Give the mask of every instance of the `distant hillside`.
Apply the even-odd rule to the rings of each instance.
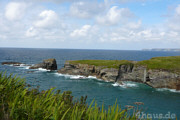
[[[180,49],[176,49],[166,48],[155,48],[153,49],[141,49],[144,51],[180,51]]]

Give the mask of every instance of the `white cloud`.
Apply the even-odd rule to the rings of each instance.
[[[35,27],[30,27],[26,32],[25,35],[28,37],[33,37],[37,35],[37,30],[33,28]]]
[[[180,14],[180,4],[179,4],[176,9],[176,12],[179,16]]]
[[[127,8],[118,8],[118,6],[115,6],[111,7],[105,16],[101,16],[97,17],[97,21],[99,24],[106,25],[115,25],[119,23],[126,22],[127,22],[129,18],[133,17],[133,13]]]
[[[73,16],[80,18],[90,18],[98,14],[104,10],[105,8],[105,6],[106,5],[102,4],[95,2],[84,2],[80,1],[82,2],[76,2],[71,5],[70,10],[70,14]]]
[[[55,27],[58,23],[59,25],[58,21],[59,22],[58,16],[54,11],[50,10],[46,10],[42,11],[39,15],[39,19],[38,20],[34,22],[34,26],[36,27],[43,28],[48,28]]]
[[[82,28],[74,30],[70,35],[72,37],[81,37],[84,36],[82,37],[86,36],[91,28],[91,26],[89,25],[85,25],[83,26],[82,27]]]
[[[142,23],[140,19],[139,21],[135,22],[131,22],[127,23],[127,27],[129,27],[131,29],[136,29],[140,28]]]
[[[43,0],[31,1],[25,0],[17,0],[17,2],[9,2],[6,7],[6,3],[1,4],[0,0],[0,16],[0,46],[2,46],[4,41],[4,46],[9,46],[9,44],[18,46],[18,42],[20,43],[19,47],[27,45],[27,43],[31,43],[30,47],[38,46],[41,45],[45,47],[67,47],[72,48],[78,44],[77,48],[83,46],[83,48],[90,48],[96,46],[96,48],[100,48],[104,47],[105,49],[112,48],[117,49],[121,49],[119,45],[124,46],[125,49],[140,49],[144,46],[137,46],[136,43],[146,46],[147,45],[151,47],[165,45],[165,47],[171,45],[172,47],[176,47],[180,45],[180,4],[176,6],[173,10],[173,14],[161,21],[161,23],[153,24],[149,23],[146,27],[146,20],[145,22],[142,16],[137,17],[131,12],[129,8],[121,8],[118,6],[113,6],[109,7],[108,5],[117,5],[119,4],[111,4],[111,0],[105,0],[105,3],[98,2],[94,1],[87,0],[75,1],[70,3],[70,7],[63,4],[52,4],[53,10],[46,10],[49,6],[43,4]],[[132,48],[128,46],[133,43]],[[58,0],[54,0],[54,2],[58,2]],[[64,0],[60,0],[60,2],[64,2]],[[136,19],[141,17],[143,19]],[[82,18],[89,18],[87,19],[80,19]],[[73,46],[70,44],[68,43],[73,43]],[[67,12],[71,12],[68,15]],[[50,0],[45,0],[50,2]],[[163,44],[156,44],[161,43]]]
[[[14,20],[18,20],[22,19],[23,15],[24,17],[26,7],[27,7],[25,3],[11,2],[9,3],[8,3],[5,9],[5,17],[9,20],[13,21]]]
[[[180,4],[176,6],[178,7],[175,8],[175,13],[172,17],[168,18],[168,22],[166,23],[169,28],[167,28],[175,31],[179,31],[180,33]]]

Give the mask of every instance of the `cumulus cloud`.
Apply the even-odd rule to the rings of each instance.
[[[178,15],[180,15],[180,4],[179,4],[176,9],[177,16]]]
[[[22,18],[24,15],[26,7],[27,7],[25,3],[11,2],[9,3],[8,3],[5,9],[5,17],[9,20],[13,21],[14,20],[18,20],[22,19]]]
[[[105,5],[103,4],[102,4],[95,2],[84,2],[80,1],[82,2],[76,2],[71,5],[70,10],[70,15],[75,16],[73,17],[84,18],[91,18],[103,11],[105,9]]]
[[[37,27],[42,28],[46,28],[55,27],[58,23],[58,19],[59,21],[58,16],[53,10],[45,10],[43,11],[39,14],[39,19],[38,20],[34,22],[34,26]]]
[[[65,46],[68,45],[71,47],[74,47],[67,43],[74,42],[74,44],[79,44],[79,48],[83,45],[88,48],[95,46],[100,47],[106,44],[108,49],[109,45],[113,47],[117,45],[127,43],[126,49],[130,48],[128,45],[134,43],[140,43],[145,46],[147,42],[150,47],[156,45],[161,47],[161,44],[154,44],[158,42],[164,44],[165,42],[167,47],[170,44],[175,47],[180,45],[180,4],[174,8],[173,13],[168,17],[164,18],[160,23],[154,24],[150,24],[149,23],[147,27],[143,19],[137,19],[136,15],[128,8],[122,8],[119,6],[107,6],[110,5],[119,5],[110,3],[111,0],[105,0],[103,3],[95,1],[85,0],[71,2],[69,6],[64,6],[64,4],[59,4],[57,9],[55,4],[51,4],[55,6],[55,7],[52,11],[49,6],[42,4],[44,0],[30,1],[32,5],[29,5],[27,0],[19,0],[16,2],[9,2],[6,6],[6,3],[0,4],[1,7],[0,12],[0,45],[1,47],[4,40],[9,42],[4,42],[4,46],[13,45],[20,41],[21,41],[21,45],[26,44],[28,40],[32,47],[34,42],[44,44],[44,47],[54,47],[55,43],[57,46],[55,47],[61,47],[59,43],[63,41]],[[47,41],[52,45],[50,46],[44,43],[44,41]],[[137,49],[141,49],[134,44],[133,44]],[[58,0],[54,0],[54,2],[58,2]],[[60,0],[60,2],[64,2],[64,0]],[[35,45],[38,47],[38,44],[34,44]],[[84,43],[88,43],[85,46]],[[117,46],[115,49],[119,49]],[[67,16],[67,11],[69,13]],[[99,45],[96,43],[100,43]]]
[[[179,23],[180,19],[180,4],[176,6],[178,7],[175,8],[175,12],[173,16],[169,18],[167,23],[166,24],[168,25],[169,29],[176,31],[179,31],[180,33],[180,21]]]
[[[33,37],[37,35],[38,34],[36,29],[33,28],[35,27],[31,27],[26,31],[25,35],[28,37]]]
[[[141,20],[136,21],[138,22],[128,22],[126,26],[131,29],[136,29],[140,28],[142,24]]]
[[[111,7],[107,13],[105,14],[107,15],[97,17],[97,21],[99,24],[106,25],[115,25],[119,23],[125,22],[126,21],[130,18],[133,17],[133,13],[127,8],[119,8],[118,6],[114,6],[112,7]]]
[[[79,29],[75,29],[70,35],[72,37],[81,37],[84,36],[82,37],[87,36],[88,33],[91,28],[91,26],[89,25],[85,25],[83,26]]]

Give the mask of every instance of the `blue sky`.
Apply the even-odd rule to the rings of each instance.
[[[108,49],[131,50],[140,50],[146,48],[180,48],[180,0],[30,0],[5,0],[7,1],[0,0],[0,47],[12,47],[35,48],[64,48],[87,49]]]

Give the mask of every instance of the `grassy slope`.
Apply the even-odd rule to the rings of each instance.
[[[148,67],[148,69],[161,69],[173,71],[178,72],[180,72],[180,56],[171,56],[167,57],[156,57],[149,59],[151,60],[146,60],[138,62],[137,64],[139,65],[143,65]]]
[[[173,71],[180,72],[180,56],[170,56],[168,57],[156,57],[149,60],[140,61],[136,63],[136,65],[140,65],[147,66],[148,69],[161,69]],[[109,68],[117,68],[120,66],[118,65],[127,64],[133,64],[132,61],[124,60],[78,60],[76,61],[68,61],[72,64],[78,64],[78,63],[82,64],[86,64],[98,66],[103,66]]]

